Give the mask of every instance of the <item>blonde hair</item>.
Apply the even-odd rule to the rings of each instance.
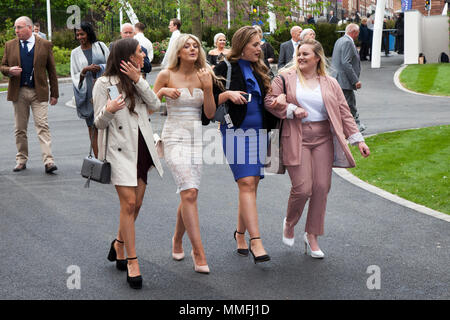
[[[198,57],[194,64],[196,70],[205,69],[211,74],[213,79],[213,83],[217,84],[222,90],[223,85],[218,77],[216,76],[211,67],[207,62],[205,52],[202,47],[199,39],[195,35],[189,34],[181,34],[177,39],[172,50],[169,53],[168,61],[168,65],[167,69],[174,71],[178,71],[180,64],[180,59],[178,56],[180,52],[183,48],[187,41],[190,39],[194,40],[198,46]]]
[[[257,30],[261,37],[262,39],[263,35],[263,32],[261,27],[257,25],[252,26]]]
[[[328,66],[328,62],[325,55],[324,50],[320,42],[316,40],[312,39],[307,39],[300,42],[295,51],[295,58],[293,59],[293,63],[291,63],[286,67],[281,69],[278,73],[283,73],[292,70],[296,70],[298,76],[301,83],[304,83],[304,77],[299,69],[298,58],[298,52],[300,47],[304,45],[311,45],[315,56],[320,58],[320,59],[317,65],[316,71],[319,76],[328,76],[327,70]]]
[[[231,62],[236,62],[241,58],[243,51],[246,46],[256,34],[259,38],[259,32],[252,26],[244,26],[236,31],[232,38],[232,43],[231,52],[227,55],[227,59]],[[251,62],[254,71],[260,76],[263,81],[264,87],[266,92],[269,92],[271,88],[270,79],[268,75],[269,68],[264,64],[264,58],[262,50],[257,62]]]
[[[224,37],[226,41],[226,35],[223,33],[217,33],[214,37],[213,42],[214,40],[214,45],[217,46],[217,43],[220,37]]]

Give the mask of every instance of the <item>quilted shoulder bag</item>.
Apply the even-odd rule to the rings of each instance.
[[[84,158],[81,170],[81,174],[84,178],[88,178],[84,186],[85,188],[89,188],[91,180],[104,184],[109,184],[111,180],[111,165],[106,159],[107,152],[109,131],[109,126],[106,130],[105,156],[103,160],[96,159],[92,154],[92,143],[91,143],[89,155]],[[92,142],[92,136],[91,139]]]

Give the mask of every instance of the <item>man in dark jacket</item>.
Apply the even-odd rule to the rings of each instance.
[[[333,24],[337,24],[338,23],[338,19],[337,18],[334,14],[334,11],[332,10],[331,9],[330,14],[329,23]]]
[[[395,42],[396,46],[396,50],[398,54],[403,54],[404,48],[404,12],[400,13],[398,18],[395,24],[396,34],[396,40]]]

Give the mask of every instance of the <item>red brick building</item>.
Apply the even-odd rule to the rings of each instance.
[[[441,15],[444,7],[445,5],[445,0],[431,0],[431,6],[430,15]],[[428,11],[425,10],[425,0],[412,0],[412,9],[420,11],[423,15],[428,15]]]

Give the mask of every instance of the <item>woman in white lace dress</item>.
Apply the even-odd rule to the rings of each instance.
[[[212,70],[206,63],[206,58],[199,41],[194,35],[184,34],[178,38],[174,49],[170,52],[168,68],[159,73],[154,86],[154,91],[160,99],[166,97],[168,116],[163,128],[162,137],[164,148],[164,157],[173,175],[181,200],[177,213],[177,221],[174,235],[172,239],[172,255],[175,260],[180,260],[184,258],[182,243],[183,234],[187,231],[193,249],[191,253],[194,263],[194,270],[201,273],[210,273],[201,239],[198,214],[197,199],[202,169],[202,156],[201,121],[202,117],[213,118],[216,108],[213,92],[213,82],[218,82]]]

